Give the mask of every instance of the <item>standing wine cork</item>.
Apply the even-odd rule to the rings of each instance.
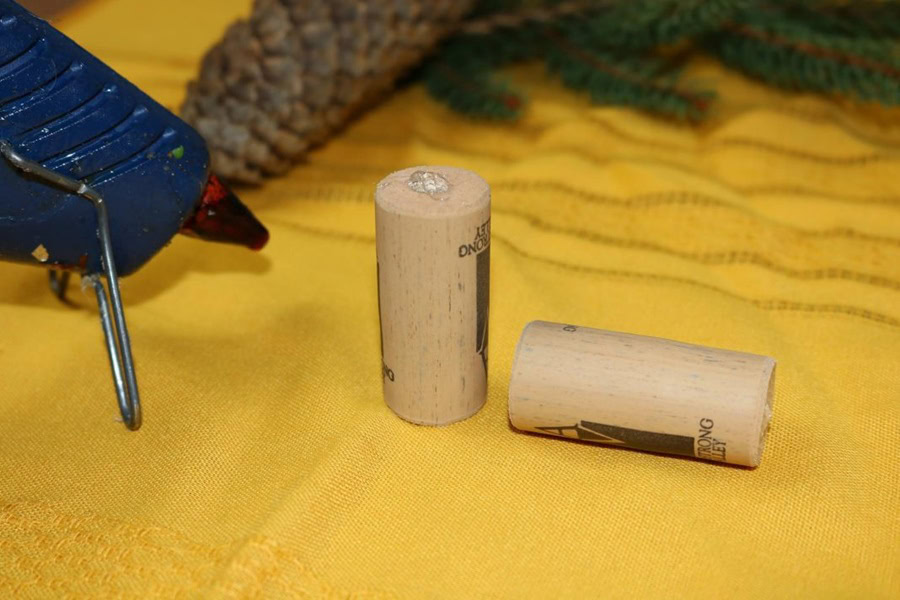
[[[418,424],[442,425],[465,419],[479,410],[486,400],[490,253],[490,190],[486,182],[476,174],[459,168],[422,165],[392,173],[378,184],[375,192],[377,253],[384,391],[386,403],[399,417]]]
[[[670,340],[539,321],[527,324],[517,347],[509,390],[509,417],[512,425],[521,430],[572,438],[597,443],[686,456],[753,467],[759,465],[772,409],[775,360],[769,357],[693,345]]]

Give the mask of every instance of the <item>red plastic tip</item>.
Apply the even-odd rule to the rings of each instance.
[[[196,210],[182,226],[181,233],[210,241],[230,243],[242,245],[254,250],[261,250],[268,243],[269,235],[267,230],[227,186],[215,174],[210,174],[206,187]]]

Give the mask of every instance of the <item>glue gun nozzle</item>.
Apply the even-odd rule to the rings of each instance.
[[[195,211],[182,226],[181,233],[210,241],[230,243],[242,245],[254,250],[261,250],[268,242],[269,234],[266,228],[222,181],[214,174],[210,174],[208,181],[201,199]]]

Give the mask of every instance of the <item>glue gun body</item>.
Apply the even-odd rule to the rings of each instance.
[[[109,216],[111,241],[119,275],[133,273],[171,240],[198,210],[210,179],[209,155],[205,142],[196,131],[70,39],[11,0],[0,0],[0,137],[19,154],[55,172],[87,184],[103,197]],[[91,274],[102,272],[94,207],[82,197],[62,190],[23,172],[0,158],[0,260],[22,262]]]

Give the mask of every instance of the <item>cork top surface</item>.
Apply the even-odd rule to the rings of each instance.
[[[407,168],[390,174],[377,184],[375,196],[376,204],[391,213],[424,218],[441,218],[466,214],[480,210],[490,203],[490,189],[486,181],[474,172],[455,167],[426,165]]]

